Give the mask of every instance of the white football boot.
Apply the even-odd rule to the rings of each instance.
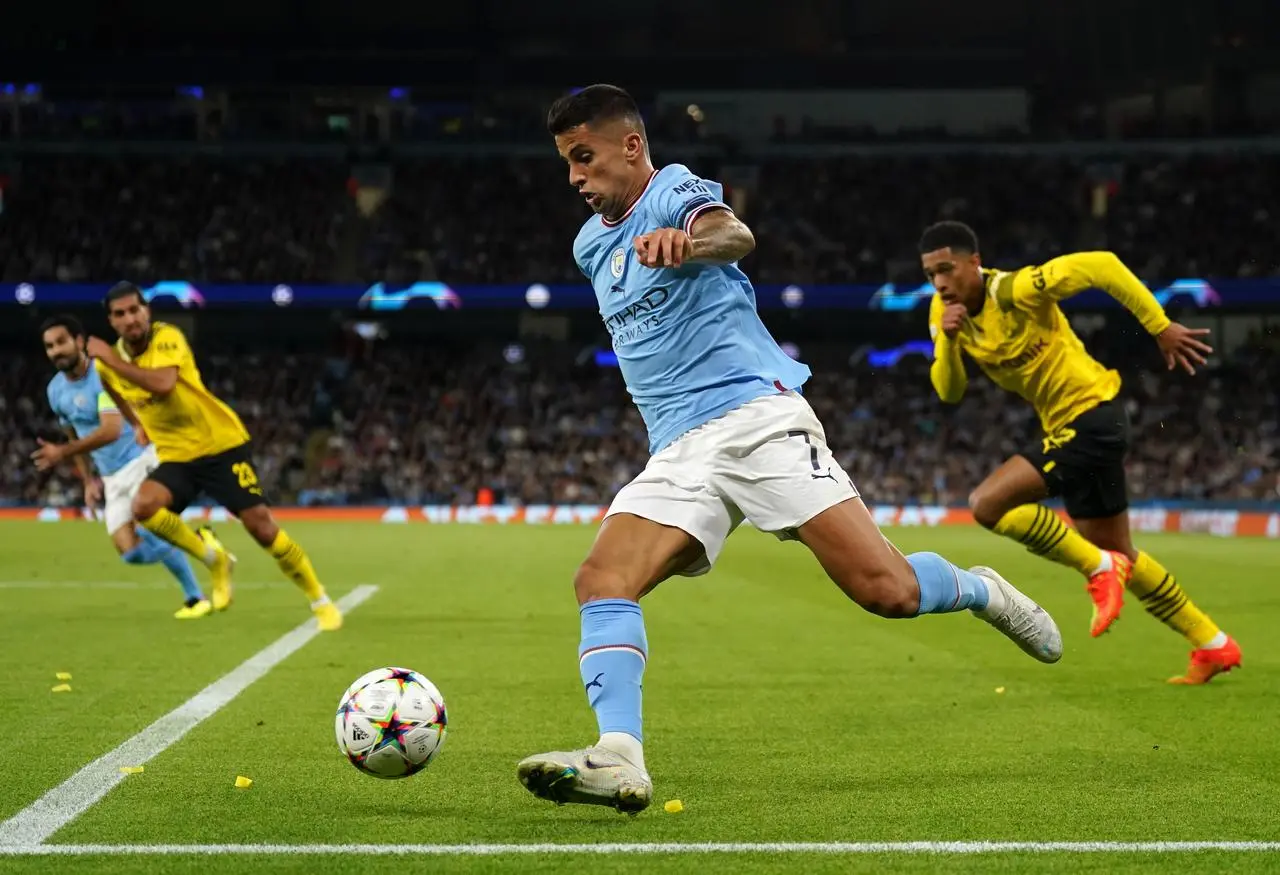
[[[971,573],[983,578],[989,585],[990,599],[986,609],[973,612],[976,616],[993,626],[1013,641],[1027,654],[1044,663],[1054,663],[1061,659],[1063,651],[1062,636],[1055,621],[1044,609],[1018,590],[993,569],[983,566],[976,566],[969,569]]]
[[[635,814],[647,808],[652,801],[653,785],[648,774],[621,755],[599,747],[592,747],[570,752],[552,752],[531,756],[520,762],[517,767],[519,780],[534,796],[561,804],[570,803],[609,806],[621,812]]]

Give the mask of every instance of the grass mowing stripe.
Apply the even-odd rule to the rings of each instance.
[[[1249,841],[1047,842],[978,841],[916,841],[912,842],[642,843],[557,844],[419,844],[389,845],[359,844],[342,845],[232,844],[176,845],[37,844],[18,846],[0,846],[0,856],[187,855],[354,855],[399,856],[403,855],[480,856],[558,854],[593,855],[660,854],[957,854],[962,855],[1015,853],[1078,854],[1134,853],[1167,854],[1208,852],[1280,852],[1280,842]]]
[[[7,820],[0,823],[0,847],[39,845],[95,804],[126,777],[119,768],[144,764],[177,742],[193,728],[216,713],[252,684],[320,633],[314,619],[310,619],[268,646],[173,710],[115,748],[82,768],[65,781]],[[358,587],[336,603],[344,611],[350,611],[371,597],[377,590],[377,586],[365,585]]]

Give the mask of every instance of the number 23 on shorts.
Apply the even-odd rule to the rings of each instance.
[[[232,471],[235,475],[240,488],[255,495],[261,495],[262,491],[257,475],[251,463],[247,461],[242,461],[232,464]]]

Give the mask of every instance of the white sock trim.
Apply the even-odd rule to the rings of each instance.
[[[1220,631],[1215,637],[1198,649],[1206,650],[1211,649],[1216,649],[1225,646],[1228,640],[1228,637],[1225,632]]]
[[[601,734],[597,746],[623,756],[642,771],[646,771],[644,762],[643,747],[640,741],[628,733],[622,732],[606,732]]]
[[[1096,575],[1100,573],[1113,570],[1114,566],[1113,560],[1111,554],[1107,551],[1103,550],[1101,553],[1101,560],[1099,564],[1093,571],[1090,576]]]

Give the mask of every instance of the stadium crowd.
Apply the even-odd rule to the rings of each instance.
[[[429,278],[457,284],[582,282],[570,256],[570,243],[588,211],[569,188],[563,164],[552,154],[545,158],[433,158],[392,164],[384,203],[375,209],[357,210],[351,170],[338,160],[27,156],[9,171],[0,214],[0,281],[73,281],[127,276],[142,283],[171,278],[210,282],[406,282]],[[1140,161],[998,155],[736,160],[729,166],[691,164],[703,175],[733,177],[728,196],[756,232],[759,247],[743,265],[758,283],[901,282],[919,277],[912,245],[920,228],[939,218],[963,218],[980,230],[988,263],[1015,267],[1073,249],[1110,248],[1151,282],[1188,276],[1243,277],[1280,275],[1274,244],[1275,204],[1280,204],[1280,161],[1242,153],[1214,156],[1144,156]]]
[[[614,369],[575,362],[576,350],[562,346],[529,347],[518,364],[500,348],[450,349],[381,345],[357,355],[268,355],[232,358],[197,348],[208,385],[237,408],[254,436],[260,473],[278,502],[313,504],[468,504],[491,497],[496,503],[604,503],[646,463],[647,447],[643,426]],[[944,406],[933,395],[924,358],[912,357],[887,370],[851,362],[849,347],[815,347],[801,351],[816,373],[805,392],[827,428],[828,441],[869,502],[963,505],[970,490],[1005,457],[1040,437],[1030,408],[1000,391],[972,369],[969,394],[961,406]],[[1155,348],[1101,338],[1090,345],[1126,374],[1125,400],[1136,428],[1129,468],[1135,498],[1266,500],[1276,496],[1277,390],[1280,380],[1280,346],[1262,341],[1194,378],[1152,370]],[[78,505],[81,489],[69,464],[50,476],[38,476],[28,458],[37,438],[58,433],[43,396],[50,369],[42,358],[14,355],[6,365],[0,396],[0,504]]]

